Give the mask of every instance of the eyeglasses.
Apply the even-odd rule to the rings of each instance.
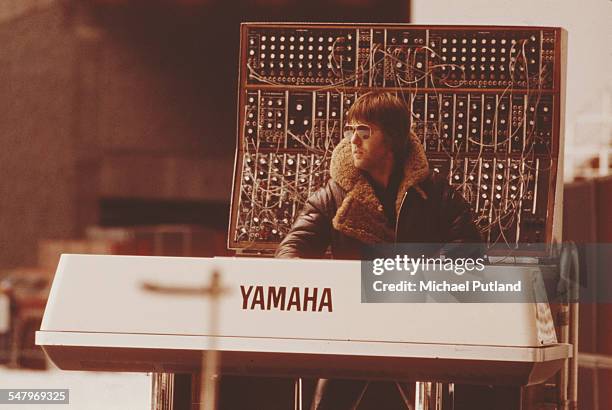
[[[360,139],[365,139],[369,138],[371,134],[371,130],[370,126],[362,124],[354,125],[350,125],[346,124],[343,129],[343,134],[344,138],[351,139],[355,133]]]

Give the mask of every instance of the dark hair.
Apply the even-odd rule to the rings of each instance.
[[[385,139],[389,144],[396,158],[402,158],[407,155],[410,127],[409,111],[407,106],[402,100],[392,93],[373,91],[362,95],[358,98],[348,111],[346,115],[346,119],[347,123],[353,121],[371,123],[381,128]]]

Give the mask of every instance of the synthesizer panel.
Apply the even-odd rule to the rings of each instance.
[[[520,243],[549,242],[555,239],[555,203],[561,193],[559,187],[562,153],[565,53],[566,32],[561,28],[336,24],[243,23],[241,30],[241,50],[238,113],[237,152],[228,243],[230,248],[246,251],[272,251],[288,231],[308,196],[328,182],[331,153],[340,140],[346,112],[359,95],[375,89],[392,92],[404,99],[410,110],[411,128],[425,147],[431,170],[444,176],[471,204],[477,223],[489,245],[512,249]]]

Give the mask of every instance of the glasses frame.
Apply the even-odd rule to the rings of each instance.
[[[372,130],[370,126],[366,124],[346,124],[343,128],[343,137],[349,139],[349,140],[356,134],[360,139],[365,140],[369,138],[372,134]]]

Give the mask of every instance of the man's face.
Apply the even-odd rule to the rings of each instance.
[[[353,161],[355,167],[364,171],[371,171],[382,166],[382,164],[393,159],[392,151],[385,140],[382,130],[377,126],[373,124],[362,122],[350,122],[344,128],[344,137],[349,139],[351,146]]]

